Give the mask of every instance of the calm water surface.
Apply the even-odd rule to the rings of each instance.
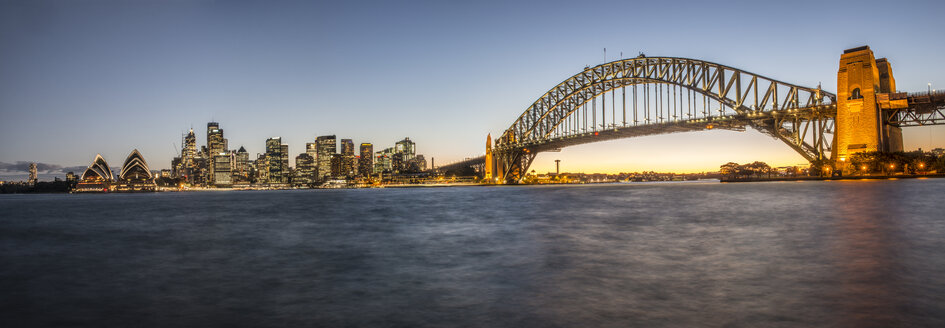
[[[269,326],[382,327],[790,327],[945,327],[945,179],[824,182],[631,184],[582,186],[488,187],[77,195],[0,195],[0,327],[42,326],[143,327]]]

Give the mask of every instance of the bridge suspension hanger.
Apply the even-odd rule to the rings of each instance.
[[[648,106],[649,108],[648,90],[649,86],[645,84],[643,86],[643,108],[644,124],[648,124],[649,122],[649,118],[648,113],[649,111]]]
[[[615,128],[616,128],[616,119],[615,110],[616,106],[615,97],[615,89],[613,88],[611,89],[612,107],[612,122],[611,126]]]
[[[632,95],[633,101],[633,110],[632,108],[633,114],[633,125],[637,125],[638,121],[637,112],[637,104],[638,100],[637,95],[637,86],[635,83],[633,86],[633,97]]]
[[[657,83],[656,87],[657,87],[656,99],[657,99],[656,107],[657,113],[658,123],[662,123],[663,121],[663,99],[662,84],[658,83]]]
[[[597,102],[592,98],[592,127],[591,125],[592,131],[596,131],[597,129],[597,118],[596,111],[597,105],[596,107]]]
[[[677,85],[673,84],[673,121],[675,122],[678,117],[676,115],[676,86]]]
[[[622,124],[624,127],[628,124],[627,123],[626,117],[627,119],[626,110],[626,90],[625,85],[622,85],[621,90],[622,88],[622,105],[623,119]],[[622,52],[621,54],[621,59],[622,57]]]
[[[600,98],[601,98],[601,110],[602,108],[601,117],[601,127],[603,130],[606,126],[606,86],[606,82],[603,86],[603,93]]]

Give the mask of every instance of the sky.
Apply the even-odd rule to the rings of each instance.
[[[588,66],[635,55],[688,57],[719,63],[798,85],[835,90],[839,58],[842,50],[868,44],[878,57],[889,57],[899,90],[920,91],[945,85],[945,66],[939,63],[945,47],[940,40],[945,30],[944,1],[792,1],[646,1],[325,1],[94,1],[0,1],[0,175],[16,173],[25,162],[43,163],[47,174],[60,174],[64,168],[86,167],[99,152],[115,167],[135,148],[142,152],[152,169],[167,169],[180,147],[181,135],[192,127],[203,145],[208,121],[219,121],[231,148],[245,147],[251,154],[263,152],[267,137],[281,136],[293,157],[319,134],[373,143],[378,151],[407,136],[417,143],[417,151],[441,164],[483,154],[487,134],[499,135],[543,93]],[[766,161],[774,167],[805,162],[785,144],[750,129],[745,132],[711,131],[632,138],[565,148],[562,152],[539,154],[531,168],[539,172],[553,171],[556,158],[565,172],[713,171],[726,162]],[[904,128],[905,149],[945,147],[945,127]]]

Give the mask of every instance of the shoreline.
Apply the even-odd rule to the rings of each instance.
[[[578,185],[597,184],[644,184],[677,183],[681,181],[658,181],[636,182],[612,181],[608,182],[578,183],[512,184],[453,183],[445,184],[401,184],[381,186],[362,187],[320,188],[289,188],[267,189],[199,188],[175,190],[165,189],[159,189],[152,192],[109,192],[105,193],[69,192],[56,191],[44,192],[0,193],[13,195],[18,194],[127,194],[131,193],[198,192],[256,191],[316,190],[361,189],[383,189],[387,188],[396,189],[431,188],[466,187],[485,187],[490,186],[497,187],[520,186]],[[866,180],[887,180],[910,179],[945,178],[945,174],[930,174],[926,175],[885,175],[863,176],[823,177],[784,177],[737,179],[716,179],[694,180],[691,182],[743,183],[760,182],[788,182],[821,181]]]
[[[722,183],[762,182],[783,181],[831,181],[854,180],[886,180],[909,179],[936,178],[945,178],[945,174],[930,174],[926,175],[884,175],[862,176],[821,177],[785,177],[763,178],[739,179],[720,179],[721,184]]]

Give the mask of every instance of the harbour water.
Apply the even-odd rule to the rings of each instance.
[[[945,322],[945,179],[907,180],[778,182],[730,184],[712,183],[669,183],[550,186],[216,192],[76,195],[0,195],[0,326],[173,327],[241,326],[410,327],[942,327]]]

